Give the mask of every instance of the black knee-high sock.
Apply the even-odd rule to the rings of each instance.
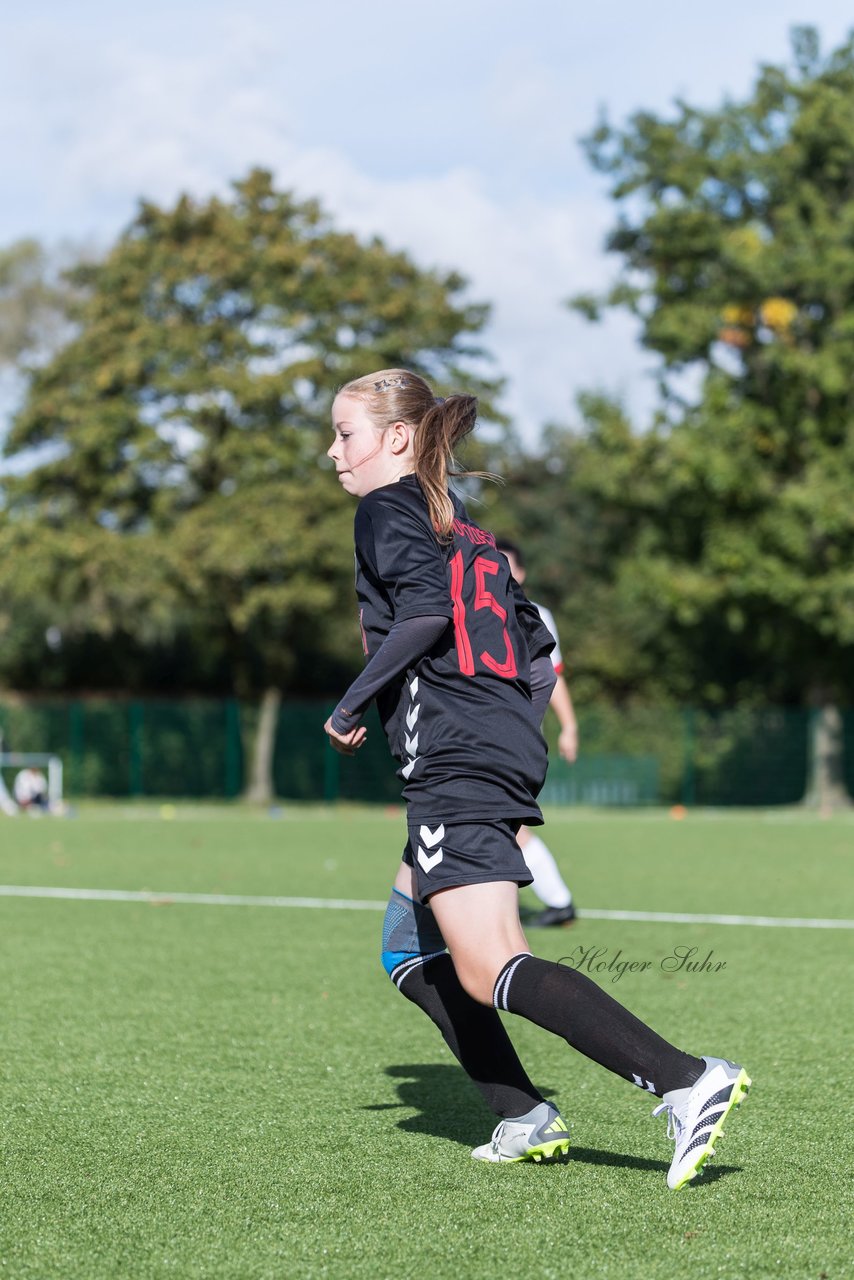
[[[496,1115],[503,1118],[525,1115],[544,1100],[527,1075],[496,1010],[478,1003],[462,988],[449,955],[445,953],[421,963],[403,962],[391,975],[402,994],[425,1011],[437,1026],[450,1049]]]
[[[606,1068],[659,1096],[669,1091],[692,1085],[706,1067],[704,1063],[672,1046],[584,975],[568,967],[523,953],[507,962],[495,984],[494,1001],[496,1007],[518,1014],[565,1039],[571,1046]]]

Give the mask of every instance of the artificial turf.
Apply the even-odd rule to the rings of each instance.
[[[850,1276],[850,1103],[852,932],[581,920],[568,930],[530,932],[535,952],[559,960],[591,948],[647,967],[593,975],[655,1028],[691,1051],[733,1056],[747,1065],[755,1086],[700,1180],[677,1194],[665,1187],[671,1145],[649,1113],[655,1100],[584,1060],[554,1037],[517,1019],[508,1024],[533,1079],[557,1100],[574,1136],[571,1160],[565,1166],[481,1165],[468,1157],[495,1123],[428,1021],[394,991],[378,964],[379,911],[169,904],[168,891],[384,900],[404,834],[399,811],[281,812],[274,818],[244,809],[85,809],[74,820],[0,820],[0,883],[157,891],[158,903],[0,898],[2,1201],[0,1205],[0,1276],[23,1280],[176,1277],[370,1277],[374,1280],[522,1277],[811,1277]],[[677,823],[661,813],[603,814],[551,813],[548,836],[582,907],[854,918],[854,822],[789,814],[693,815]],[[681,946],[719,967],[669,972],[661,963]]]

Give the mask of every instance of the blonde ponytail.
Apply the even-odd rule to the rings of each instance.
[[[444,538],[450,537],[454,520],[453,505],[448,489],[449,475],[467,474],[457,470],[454,461],[454,450],[458,443],[474,430],[477,418],[477,398],[467,395],[454,395],[442,401],[435,402],[422,418],[415,433],[414,446],[415,472],[426,497],[431,518],[438,534]]]
[[[355,397],[364,402],[371,418],[379,429],[384,429],[400,421],[414,426],[413,446],[415,474],[425,495],[431,520],[438,536],[444,541],[451,538],[454,516],[453,504],[448,489],[449,477],[466,475],[495,479],[486,473],[458,470],[454,461],[454,448],[476,428],[478,401],[470,395],[453,395],[445,399],[437,398],[425,380],[418,375],[402,369],[387,369],[361,377],[344,385],[337,394]]]

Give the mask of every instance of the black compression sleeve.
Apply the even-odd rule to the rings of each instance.
[[[533,659],[531,663],[531,692],[532,702],[538,723],[541,723],[550,700],[557,678],[551,656],[545,655]]]
[[[397,677],[430,650],[449,624],[449,618],[441,615],[426,615],[406,619],[393,625],[382,645],[347,691],[332,714],[332,727],[340,735],[356,727],[373,698]]]

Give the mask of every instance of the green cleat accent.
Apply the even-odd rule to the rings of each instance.
[[[502,1120],[495,1129],[490,1142],[472,1151],[472,1158],[492,1163],[510,1163],[531,1162],[539,1164],[563,1163],[568,1159],[570,1144],[569,1134],[558,1112],[551,1104],[544,1102],[526,1116]]]
[[[527,1152],[519,1156],[506,1158],[506,1162],[519,1162],[530,1161],[536,1163],[565,1163],[569,1160],[570,1142],[567,1138],[544,1144],[530,1148]]]

